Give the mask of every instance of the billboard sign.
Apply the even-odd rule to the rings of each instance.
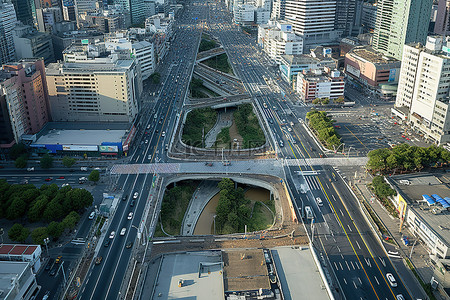
[[[102,152],[118,152],[118,146],[114,146],[110,145],[106,146],[102,145],[100,146],[99,147],[99,151]]]
[[[346,71],[350,74],[354,75],[355,77],[360,78],[360,72],[361,74],[360,70],[353,66],[349,64],[347,64],[347,66]]]
[[[392,82],[395,81],[396,77],[396,69],[390,69],[389,73],[389,77],[388,82]]]
[[[81,42],[82,45],[88,45],[89,44],[89,40],[87,39],[82,39]]]
[[[98,151],[98,147],[96,146],[78,145],[63,145],[63,150],[66,151]]]

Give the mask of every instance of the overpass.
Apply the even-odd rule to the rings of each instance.
[[[271,159],[251,160],[231,161],[229,165],[225,166],[222,162],[218,161],[212,162],[211,166],[204,162],[184,162],[141,164],[119,164],[113,165],[110,171],[111,175],[128,174],[185,174],[211,174],[222,174],[257,175],[266,175],[275,176],[281,178],[285,178],[283,166],[318,166],[329,165],[337,167],[344,166],[364,166],[367,162],[369,158],[361,157],[332,158],[318,158],[296,159]],[[298,171],[305,176],[313,175],[315,173]]]
[[[238,95],[223,97],[206,98],[198,99],[202,101],[191,101],[191,103],[186,104],[185,107],[186,111],[190,109],[207,107],[211,107],[213,109],[218,109],[228,107],[234,107],[246,103],[252,103],[252,100],[248,94],[244,94],[242,95]]]
[[[209,50],[198,53],[197,58],[197,62],[200,62],[211,58],[225,53],[225,51],[221,45],[220,47],[211,49]]]

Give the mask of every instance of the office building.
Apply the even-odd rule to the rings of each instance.
[[[436,17],[434,31],[436,34],[445,35],[447,36],[450,35],[450,0],[439,0],[438,5],[436,11]]]
[[[146,15],[145,16],[146,9],[145,5],[144,0],[113,0],[114,4],[118,4],[122,6],[124,9],[129,11],[131,19],[131,24],[136,25],[141,24],[145,21]]]
[[[286,0],[286,4],[285,17],[286,21],[292,24],[292,28],[294,32],[302,37],[304,41],[304,45],[309,49],[312,48],[308,45],[320,45],[329,42],[334,41],[338,36],[335,30],[336,2],[335,0]]]
[[[69,21],[75,21],[77,20],[76,13],[76,9],[74,0],[63,0],[62,3],[62,8],[63,16],[64,20]]]
[[[33,27],[28,25],[24,25],[18,22],[15,27],[13,31],[13,36],[15,48],[17,59],[30,58],[44,58],[44,62],[47,63],[55,61],[54,58],[53,46],[51,36],[50,34],[37,31]]]
[[[50,7],[46,8],[40,8],[36,9],[36,15],[38,26],[38,30],[41,32],[53,33],[56,29],[55,27],[56,23],[60,23],[64,20],[62,12],[60,8],[58,7]]]
[[[14,7],[10,2],[3,0],[0,4],[0,65],[15,60],[16,58],[13,36],[13,32],[15,25],[17,21],[15,12]]]
[[[279,63],[282,55],[297,55],[303,53],[303,39],[292,31],[292,25],[284,21],[272,21],[268,24],[258,25],[258,43],[269,56],[270,58]]]
[[[145,16],[147,17],[152,16],[156,14],[156,5],[155,0],[144,0],[144,6]]]
[[[300,71],[297,76],[296,91],[300,96],[304,103],[309,103],[316,99],[326,99],[324,98],[333,99],[342,98],[343,100],[344,95],[345,83],[343,74],[339,71],[328,68],[323,69],[307,70]]]
[[[328,67],[333,69],[336,68],[336,62],[332,58],[328,57],[320,59],[316,57],[309,55],[304,54],[300,55],[282,55],[280,61],[279,65],[279,69],[281,73],[281,77],[289,83],[294,85],[294,89],[298,73],[304,70],[308,70],[309,71],[319,69],[323,69],[324,67]]]
[[[272,19],[277,20],[284,20],[285,18],[286,4],[286,0],[273,0],[271,16]]]
[[[336,0],[336,12],[334,29],[339,32],[337,33],[343,37],[352,36],[350,35],[358,34],[360,30],[362,9],[362,0]]]
[[[7,130],[7,138],[2,137],[2,144],[9,144],[12,140],[19,142],[23,134],[34,134],[40,131],[43,127],[50,119],[48,104],[48,99],[44,61],[41,59],[28,59],[4,65],[0,73],[0,82],[3,122],[2,126]]]
[[[17,20],[22,22],[24,24],[34,26],[35,24],[35,13],[36,13],[35,9],[36,9],[34,0],[11,0],[11,1],[14,6],[16,13]]]
[[[401,60],[403,51],[403,45],[418,42],[425,43],[428,31],[428,27],[430,19],[432,0],[381,0],[377,2],[377,15],[372,45],[374,49],[388,56]]]
[[[95,12],[97,9],[97,1],[95,0],[74,0],[76,11],[77,16],[80,17],[80,15],[91,12]]]
[[[376,23],[377,9],[377,5],[374,3],[370,3],[366,2],[363,4],[362,11],[362,26],[364,31],[367,32],[373,32],[375,28]]]
[[[383,56],[381,53],[375,51],[369,47],[365,46],[359,46],[361,47],[356,47],[349,51],[345,56],[345,60],[344,64],[345,72],[355,83],[365,88],[368,88],[376,92],[379,92],[379,85],[385,83],[394,84],[398,83],[401,62],[395,59]]]
[[[428,36],[426,45],[414,44],[405,45],[404,48],[402,65],[398,90],[398,94],[393,113],[400,117],[410,125],[412,129],[418,132],[430,141],[438,145],[444,144],[450,142],[450,118],[448,112],[450,96],[450,83],[448,79],[450,76],[450,39],[445,39],[441,36]]]
[[[99,47],[91,52],[91,47],[85,46],[74,46],[66,50],[64,54],[64,62],[51,64],[47,67],[47,81],[51,114],[54,121],[69,121],[76,122],[80,121],[97,122],[132,122],[138,113],[138,101],[142,92],[142,81],[140,67],[136,60],[115,53],[105,57]]]

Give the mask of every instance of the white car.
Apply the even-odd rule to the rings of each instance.
[[[148,144],[148,140],[145,140],[145,144]]]
[[[388,280],[389,284],[393,287],[397,287],[397,285],[396,281],[394,277],[391,273],[387,273],[386,276],[386,277]]]
[[[126,232],[126,228],[125,227],[123,228],[122,229],[120,233],[121,236],[124,236]]]
[[[323,206],[323,202],[321,198],[319,196],[318,198],[317,196],[316,201],[318,205],[319,206]]]
[[[112,239],[115,237],[115,231],[112,231],[110,234],[109,238]]]
[[[137,193],[136,191],[133,196],[133,199],[137,199],[139,195],[138,191]]]
[[[162,132],[162,137],[165,137],[165,131]]]
[[[34,167],[30,167],[26,169],[28,170],[26,171],[34,171]]]
[[[131,220],[133,216],[133,212],[130,212],[128,215],[127,219],[130,220]]]
[[[287,129],[290,133],[292,130],[289,126]]]

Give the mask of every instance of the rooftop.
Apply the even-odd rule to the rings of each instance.
[[[6,244],[2,244],[0,247],[0,255],[31,255],[38,247],[39,246],[33,245],[22,245]]]
[[[284,246],[282,247],[277,247],[271,250],[278,276],[280,280],[283,292],[284,299],[288,300],[295,299],[329,299],[328,293],[324,287],[326,283],[324,284],[320,276],[312,255],[311,250],[308,246],[298,247]]]
[[[85,123],[79,122],[75,123],[67,122],[49,122],[40,133],[41,134],[37,141],[32,144],[50,144],[73,145],[100,145],[104,142],[120,142],[124,136],[125,136],[130,125],[127,123],[109,123],[105,124],[95,123]]]
[[[266,268],[264,253],[262,249],[235,249],[231,250],[223,250],[224,274],[224,292],[243,291],[248,291],[257,290],[261,288],[267,290],[271,288],[269,280],[267,266]]]
[[[190,252],[164,255],[161,264],[153,295],[153,299],[191,299],[204,300],[224,299],[223,288],[222,265],[221,251],[205,251],[203,252]],[[179,285],[181,279],[184,284]]]
[[[384,68],[390,68],[385,66],[387,65],[391,65],[393,69],[394,68],[399,68],[401,63],[401,62],[393,58],[384,56],[380,53],[376,51],[369,47],[355,47],[346,55],[351,55],[356,56],[365,61],[373,63],[375,65],[383,65]]]
[[[14,300],[17,295],[16,289],[13,289],[13,284],[12,284],[14,280],[18,280],[20,284],[25,284],[24,279],[28,278],[33,275],[29,270],[28,274],[24,272],[29,268],[29,262],[18,262],[0,261],[0,291],[2,291],[1,298],[2,299],[6,297]],[[29,275],[24,278],[22,280],[22,275]]]
[[[302,54],[300,55],[283,55],[281,56],[282,60],[283,62],[283,60],[290,65],[297,65],[315,63],[319,63],[320,61],[319,59],[312,57],[309,55]]]
[[[434,233],[447,243],[447,245],[450,245],[450,212],[442,208],[441,204],[437,204],[430,206],[422,200],[422,195],[426,194],[428,195],[437,194],[443,198],[450,197],[450,191],[449,187],[450,179],[450,175],[443,173],[418,173],[412,174],[399,175],[388,177],[389,182],[398,190],[409,206],[415,213],[421,217],[423,221],[429,225],[429,227],[433,229]],[[405,180],[409,181],[409,185],[402,184],[399,180]],[[433,208],[439,208],[440,213],[434,214],[433,212]]]

